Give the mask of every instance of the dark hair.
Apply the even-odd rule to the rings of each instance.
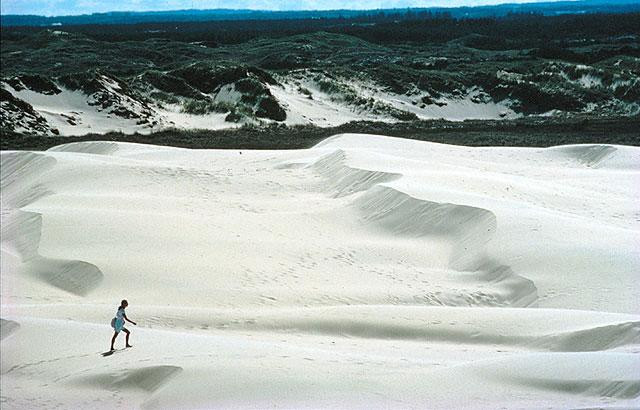
[[[128,305],[128,303],[126,299],[123,299],[121,302],[120,306],[122,307],[123,306],[126,304]]]

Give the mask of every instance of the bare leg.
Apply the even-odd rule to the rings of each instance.
[[[123,329],[123,330],[126,334],[126,347],[132,347],[129,343],[130,330],[129,332],[127,329]]]
[[[114,350],[114,344],[116,339],[118,335],[118,332],[115,332],[112,338],[111,343],[111,349],[109,350]]]

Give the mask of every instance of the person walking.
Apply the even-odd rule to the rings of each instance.
[[[112,338],[110,351],[114,351],[114,344],[117,337],[120,331],[124,331],[126,334],[126,338],[125,342],[127,348],[133,346],[129,344],[130,331],[124,327],[126,320],[134,325],[137,325],[137,323],[133,321],[128,319],[125,313],[125,309],[128,305],[127,300],[122,300],[121,304],[118,308],[115,319],[114,317],[111,323],[113,328],[115,332]]]

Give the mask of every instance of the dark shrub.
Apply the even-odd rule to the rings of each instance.
[[[213,66],[207,63],[201,62],[177,69],[169,73],[170,74],[184,79],[188,84],[204,93],[211,93],[218,89],[220,86],[235,82],[248,76],[246,67],[236,66],[227,67],[225,66]]]
[[[43,76],[39,75],[23,75],[18,78],[30,90],[44,94],[51,95],[59,94],[61,91],[54,82]]]
[[[241,121],[243,117],[242,115],[234,111],[232,111],[225,117],[225,121],[230,122],[237,123]]]
[[[263,94],[270,95],[269,91],[264,85],[254,78],[243,78],[235,83],[235,89],[241,93],[250,95],[254,96]]]
[[[201,99],[205,98],[202,94],[186,83],[184,79],[157,71],[147,71],[142,77],[142,79],[152,85],[159,90],[181,96],[197,99]]]
[[[266,97],[261,99],[256,110],[255,115],[260,118],[268,118],[277,121],[284,121],[286,118],[286,112],[278,103],[273,97]]]

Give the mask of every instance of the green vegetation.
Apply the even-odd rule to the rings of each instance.
[[[47,94],[54,94],[64,87],[91,95],[92,101],[126,118],[134,118],[152,104],[180,104],[184,112],[202,115],[213,112],[226,113],[230,123],[263,118],[278,122],[286,120],[286,112],[269,89],[295,76],[315,81],[317,87],[335,100],[358,109],[407,122],[416,122],[416,115],[361,94],[352,83],[374,84],[382,91],[414,97],[416,106],[441,105],[440,98],[464,98],[472,88],[480,91],[474,98],[478,102],[507,101],[515,112],[534,116],[555,110],[570,115],[615,116],[638,112],[640,99],[640,13],[548,16],[526,15],[457,19],[445,14],[398,12],[394,14],[365,15],[352,19],[335,17],[324,19],[192,22],[65,26],[52,30],[39,27],[3,27],[0,33],[1,76],[3,81],[15,89],[27,88]],[[3,94],[17,118],[21,105]],[[312,85],[297,87],[301,94],[313,99]],[[232,92],[230,98],[218,98],[215,94],[227,85]],[[111,93],[104,81],[117,87],[118,95]],[[152,122],[153,112],[140,115]]]
[[[441,121],[418,121],[392,124],[377,122],[353,122],[338,127],[324,128],[312,126],[288,127],[276,124],[265,127],[244,126],[240,128],[214,131],[204,130],[167,130],[146,135],[139,134],[127,135],[120,133],[92,134],[76,137],[46,137],[2,131],[0,143],[1,150],[44,150],[57,145],[77,141],[119,141],[202,149],[294,149],[309,148],[327,137],[341,133],[366,133],[442,143],[472,146],[523,146],[544,147],[567,144],[597,143],[606,144],[640,145],[640,117],[600,118],[577,117],[564,119],[532,118],[506,121],[502,120],[453,122]]]
[[[140,78],[140,82],[145,82],[166,94],[186,97],[196,99],[203,99],[204,97],[201,93],[187,83],[184,79],[168,73],[164,73],[157,70],[148,70]]]
[[[192,114],[199,115],[203,115],[215,112],[216,113],[224,113],[232,111],[235,107],[233,105],[226,103],[207,101],[192,100],[188,100],[183,102],[182,108],[182,112]]]
[[[284,121],[286,118],[286,113],[285,111],[272,96],[261,97],[257,105],[257,108],[255,112],[256,117],[262,118],[266,118],[271,119],[277,121]]]

